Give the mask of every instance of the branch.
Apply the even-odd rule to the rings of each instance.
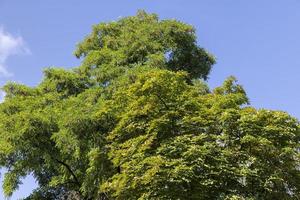
[[[58,160],[59,159],[54,158],[54,160],[66,167],[69,172],[70,172],[72,176],[75,180],[75,181],[80,188],[81,185],[76,176],[72,170],[69,165],[68,165],[62,161]]]
[[[167,110],[169,110],[169,108],[165,101],[163,100],[159,94],[157,94],[158,99],[163,103]]]

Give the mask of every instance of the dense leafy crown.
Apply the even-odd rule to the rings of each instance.
[[[101,23],[93,27],[92,33],[88,36],[79,44],[75,54],[78,57],[84,57],[83,65],[81,71],[94,77],[98,83],[109,81],[115,76],[123,73],[129,68],[145,65],[175,71],[183,70],[189,73],[190,78],[202,78],[206,79],[210,71],[212,65],[215,61],[213,57],[207,53],[204,49],[197,46],[195,32],[192,26],[173,20],[164,20],[160,21],[156,15],[152,14],[148,14],[141,10],[136,16],[123,18],[116,22],[106,23]]]
[[[21,178],[32,173],[40,186],[27,199],[33,200],[44,199],[121,199],[248,199],[299,199],[300,189],[299,156],[299,124],[298,120],[281,111],[260,110],[250,107],[244,89],[230,76],[223,85],[211,91],[202,79],[206,79],[214,61],[213,57],[197,45],[194,30],[191,26],[172,20],[159,20],[157,16],[140,11],[137,16],[124,18],[112,23],[102,23],[93,27],[93,31],[78,46],[75,55],[83,58],[81,66],[70,70],[54,68],[46,69],[43,81],[38,86],[31,88],[17,83],[7,83],[3,88],[6,93],[5,101],[0,104],[0,166],[6,169],[3,185],[4,192],[8,197],[19,187]]]

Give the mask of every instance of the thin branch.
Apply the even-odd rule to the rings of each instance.
[[[69,165],[68,165],[62,161],[59,160],[55,158],[53,159],[67,168],[67,169],[71,174],[78,186],[80,187],[81,185],[76,176],[72,170]]]
[[[165,101],[163,100],[159,94],[157,94],[158,99],[163,103],[165,107],[169,110],[169,108]]]

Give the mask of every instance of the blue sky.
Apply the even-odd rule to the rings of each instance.
[[[15,81],[29,85],[34,86],[41,81],[43,68],[53,66],[70,68],[79,65],[80,61],[72,55],[76,44],[86,35],[90,32],[92,25],[103,21],[111,21],[126,16],[135,14],[138,9],[144,9],[149,12],[155,12],[162,18],[174,18],[193,25],[197,31],[199,45],[205,48],[217,57],[217,63],[214,67],[208,82],[211,87],[219,85],[230,75],[236,76],[247,92],[252,105],[258,108],[265,108],[286,111],[300,119],[300,94],[297,89],[300,83],[300,1],[296,0],[254,0],[250,1],[234,0],[134,0],[89,0],[85,1],[79,0],[66,0],[62,1],[54,0],[32,1],[0,0],[0,86],[9,81]],[[13,200],[27,195],[35,186],[33,178],[28,177],[17,193],[12,197]],[[3,199],[2,193],[0,199]]]

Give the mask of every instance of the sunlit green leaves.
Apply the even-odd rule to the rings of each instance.
[[[24,175],[32,174],[40,186],[26,199],[35,200],[43,199],[52,200],[67,197],[71,199],[167,199],[229,199],[233,200],[246,199],[300,199],[300,186],[299,121],[284,112],[250,108],[247,95],[242,86],[238,84],[234,77],[228,77],[221,86],[211,90],[202,79],[206,79],[214,61],[213,57],[197,45],[194,27],[175,20],[159,20],[157,16],[140,11],[136,16],[123,18],[115,22],[98,24],[94,26],[91,34],[78,44],[75,56],[83,58],[81,66],[71,70],[52,68],[46,69],[44,79],[35,88],[15,83],[7,83],[3,88],[6,93],[5,101],[0,104],[0,167],[6,168],[3,185],[5,194],[9,196],[18,188]]]

